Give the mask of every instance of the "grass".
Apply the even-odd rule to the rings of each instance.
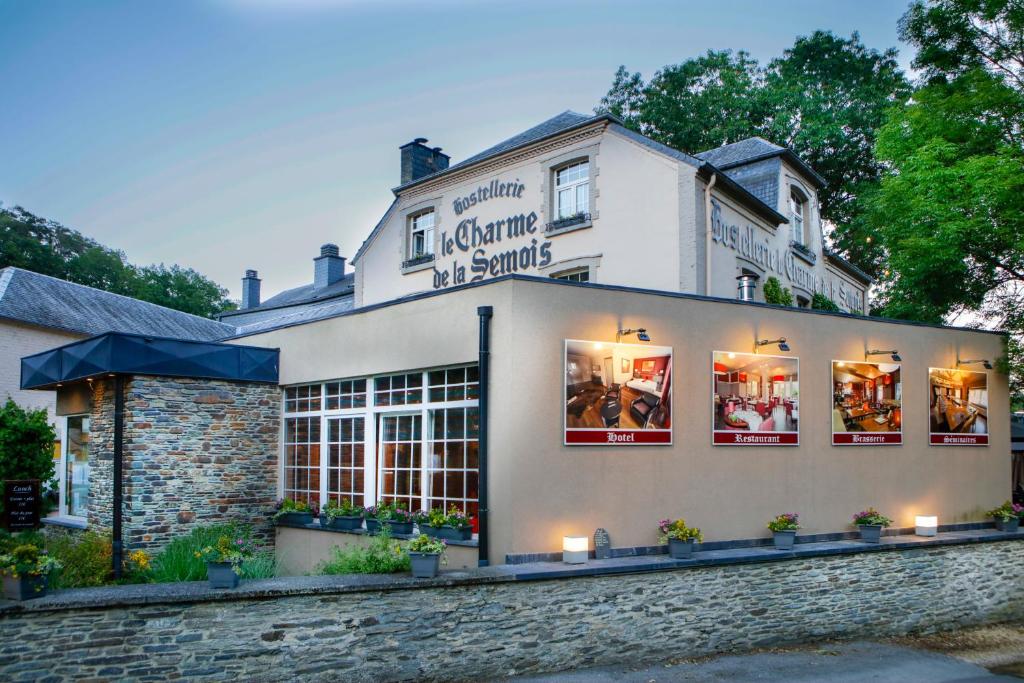
[[[206,580],[206,562],[194,555],[204,547],[215,545],[221,536],[238,537],[251,537],[251,528],[246,525],[230,523],[196,528],[188,535],[174,539],[153,559],[151,576],[156,583]],[[274,577],[277,567],[273,550],[259,551],[252,559],[243,562],[241,577],[247,579]]]
[[[383,574],[410,571],[410,560],[398,541],[392,539],[386,525],[379,535],[373,538],[368,547],[353,547],[345,549],[337,547],[333,549],[331,559],[318,566],[318,573],[328,575],[353,574]]]

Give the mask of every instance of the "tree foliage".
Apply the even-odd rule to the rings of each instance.
[[[141,267],[131,265],[123,252],[111,249],[57,222],[36,216],[20,207],[9,209],[0,208],[0,267],[14,266],[114,293],[132,297],[207,318],[235,306],[227,299],[227,290],[194,270],[176,266],[157,265]]]
[[[894,48],[880,52],[863,46],[857,33],[847,39],[822,30],[800,38],[783,55],[763,67],[746,52],[716,51],[661,69],[648,81],[620,66],[610,89],[597,109],[620,117],[627,126],[661,142],[691,154],[756,135],[791,148],[829,183],[819,194],[822,216],[833,225],[833,246],[855,264],[870,272],[876,271],[881,257],[877,249],[863,247],[869,229],[864,222],[862,197],[876,187],[883,170],[873,154],[876,131],[884,121],[887,109],[905,100],[911,87],[898,66]]]
[[[9,398],[0,409],[0,480],[37,479],[44,485],[54,477],[53,445],[56,435],[45,409],[32,410],[21,407]],[[0,511],[2,511],[2,501],[0,501]]]

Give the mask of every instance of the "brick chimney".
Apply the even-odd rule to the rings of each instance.
[[[242,296],[241,309],[257,308],[260,304],[260,291],[261,281],[257,276],[257,270],[246,270],[245,275],[242,280]]]
[[[346,259],[339,256],[339,249],[337,245],[328,243],[321,247],[320,256],[314,259],[315,268],[314,279],[314,289],[321,289],[337,282],[344,278]]]
[[[448,168],[450,157],[442,152],[440,147],[431,148],[424,145],[428,140],[424,138],[416,138],[415,140],[400,147],[401,155],[401,185],[405,184],[434,173]]]

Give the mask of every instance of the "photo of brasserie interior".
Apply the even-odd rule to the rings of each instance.
[[[798,361],[794,358],[716,351],[714,355],[714,410],[716,431],[778,432],[797,432],[799,417]]]
[[[843,361],[832,361],[833,392],[832,433],[855,432],[900,432],[902,423],[902,397],[901,366],[896,363],[866,363]]]
[[[929,373],[931,434],[966,434],[983,435],[988,433],[988,397],[987,374],[983,372],[948,369],[932,368]]]
[[[570,340],[566,344],[566,429],[582,428],[643,430],[648,429],[669,429],[671,425],[671,349],[666,347]]]

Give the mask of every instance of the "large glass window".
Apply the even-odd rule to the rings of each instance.
[[[445,408],[431,411],[431,451],[428,467],[428,494],[430,508],[441,508],[447,510],[453,505],[471,516],[475,516],[478,510],[479,476],[479,411],[477,407],[465,408]]]
[[[287,498],[320,504],[320,475],[321,471],[320,446],[321,417],[293,417],[285,420],[284,461],[284,494]]]
[[[90,417],[82,415],[67,416],[64,440],[66,444],[62,474],[63,485],[61,509],[65,515],[86,518],[88,511],[90,466],[89,461],[90,427]]]
[[[563,168],[555,172],[555,189],[557,218],[562,219],[584,214],[589,211],[589,161],[583,161]]]
[[[395,502],[404,504],[405,509],[413,511],[421,508],[422,428],[420,413],[412,415],[381,415],[379,430],[379,471],[378,478],[380,494],[378,498],[384,502]]]
[[[344,499],[361,506],[364,496],[365,467],[364,452],[364,417],[351,417],[328,418],[328,499],[338,502]]]

